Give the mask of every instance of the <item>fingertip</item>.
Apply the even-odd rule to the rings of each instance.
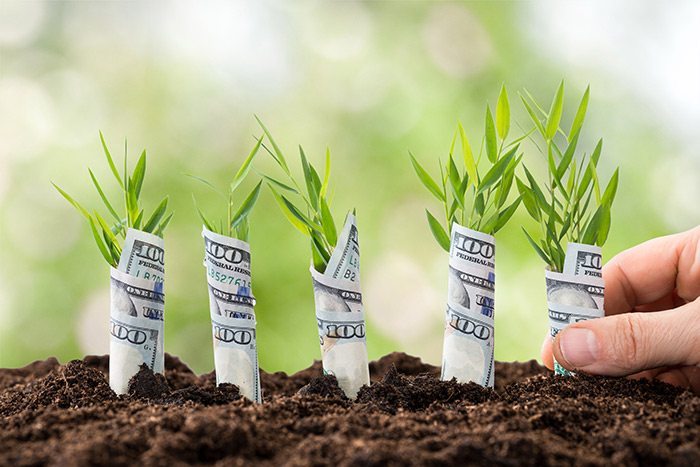
[[[551,334],[547,333],[543,341],[541,349],[541,358],[543,365],[547,367],[550,371],[554,369],[554,360],[552,352],[552,341]]]

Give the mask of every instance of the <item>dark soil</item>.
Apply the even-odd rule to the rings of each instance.
[[[264,401],[260,406],[241,398],[235,385],[216,386],[213,373],[197,376],[176,357],[166,356],[166,377],[151,374],[145,367],[131,380],[129,395],[117,397],[111,390],[105,377],[109,358],[91,356],[62,365],[54,359],[34,363],[24,368],[0,370],[0,465],[162,465],[207,464],[234,465],[494,465],[700,465],[700,397],[662,383],[582,376],[566,378],[554,376],[535,363],[496,363],[496,390],[438,380],[439,369],[397,352],[370,364],[372,385],[361,390],[356,401],[346,399],[332,376],[323,376],[319,362],[294,375],[261,372]]]

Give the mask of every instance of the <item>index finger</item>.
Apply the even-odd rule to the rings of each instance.
[[[685,232],[653,239],[618,254],[604,266],[602,271],[605,282],[605,310],[607,315],[623,313],[633,310],[635,306],[653,303],[669,295],[675,290],[679,297],[687,301],[691,301],[700,296],[700,249],[698,245],[700,241],[700,227]]]

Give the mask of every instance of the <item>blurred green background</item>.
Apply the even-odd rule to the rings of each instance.
[[[425,221],[424,207],[436,207],[416,179],[407,158],[409,148],[427,167],[437,171],[437,158],[446,154],[458,118],[474,140],[480,138],[486,101],[493,106],[501,83],[507,83],[516,120],[527,125],[516,92],[525,88],[547,103],[561,78],[566,79],[567,125],[588,82],[593,92],[582,143],[590,150],[599,136],[605,140],[600,171],[607,181],[615,165],[621,166],[621,179],[606,257],[646,239],[695,226],[700,213],[696,132],[700,122],[700,9],[695,2],[673,2],[673,9],[660,2],[186,2],[41,2],[0,0],[0,367],[17,366],[55,354],[62,360],[108,351],[108,267],[98,253],[84,221],[50,186],[51,179],[90,207],[99,207],[87,174],[88,165],[117,196],[99,147],[98,130],[102,130],[115,154],[120,154],[126,137],[133,160],[144,147],[150,158],[143,199],[152,207],[167,192],[177,214],[166,235],[167,267],[166,351],[179,355],[200,373],[213,367],[201,228],[190,197],[193,192],[210,215],[223,210],[216,197],[182,174],[194,173],[224,186],[260,133],[252,114],[261,116],[296,165],[296,145],[301,143],[312,161],[321,165],[326,145],[334,155],[335,214],[340,221],[348,208],[357,207],[362,248],[362,279],[369,325],[368,344],[372,359],[396,349],[439,363],[447,272],[446,256],[432,239]],[[296,371],[319,357],[310,280],[308,242],[287,224],[267,191],[252,216],[251,238],[261,367],[270,370]],[[523,210],[498,236],[496,342],[498,359],[535,359],[547,326],[542,266],[519,229],[530,224]],[[263,157],[255,164],[260,171],[274,170],[271,159]],[[534,151],[527,162],[541,171]]]

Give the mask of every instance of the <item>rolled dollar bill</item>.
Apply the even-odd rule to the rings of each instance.
[[[202,234],[205,244],[205,253],[204,264],[207,270],[208,277],[218,283],[241,287],[241,293],[252,297],[251,270],[251,257],[249,244],[240,240],[215,233],[203,228]]]
[[[205,244],[205,253],[204,264],[206,268],[214,351],[215,369],[217,384],[228,383],[238,386],[242,395],[255,402],[262,402],[260,383],[256,338],[255,299],[252,292],[250,267],[251,259],[249,244],[240,240],[215,233],[204,228],[202,234]]]
[[[550,325],[550,334],[552,339],[569,324],[585,320],[598,318],[604,316],[604,282],[602,278],[602,256],[600,247],[572,242],[568,244],[566,254],[563,273],[545,270],[549,319]],[[554,363],[555,373],[562,375],[569,375],[574,374],[561,366],[555,359]]]
[[[164,369],[164,295],[160,286],[150,280],[136,277],[111,267],[110,348],[109,380],[111,388],[118,394],[127,393],[129,380],[139,371],[139,367],[144,363],[154,372],[162,373]]]
[[[354,399],[362,385],[369,385],[369,372],[365,330],[365,322],[360,285],[359,258],[359,242],[355,216],[348,214],[341,234],[324,273],[320,273],[310,266],[314,290],[315,308],[321,348],[324,373],[334,375],[337,379],[340,387],[348,397]]]
[[[122,252],[118,266],[118,270],[135,277],[144,279],[161,284],[164,282],[165,269],[164,252],[164,243],[163,239],[153,234],[134,229],[128,229]]]
[[[446,308],[441,380],[450,380],[454,377],[460,383],[475,382],[485,387],[494,387],[494,339],[495,283],[495,237],[453,223],[451,234],[449,265],[447,309]]]

